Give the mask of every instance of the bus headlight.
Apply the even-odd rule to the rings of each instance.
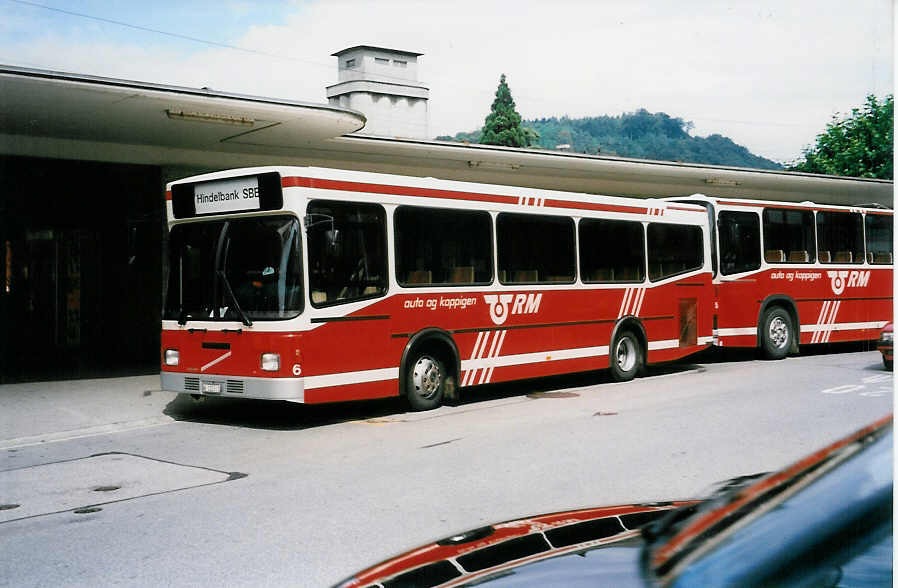
[[[265,371],[270,371],[274,372],[279,371],[280,367],[280,355],[277,353],[263,353],[261,356],[261,369]]]
[[[165,349],[164,354],[164,361],[165,365],[172,366],[177,366],[179,363],[179,351],[176,349]]]

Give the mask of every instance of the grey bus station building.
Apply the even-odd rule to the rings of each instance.
[[[329,102],[318,104],[32,69],[0,66],[0,273],[0,382],[150,373],[158,369],[166,233],[164,185],[169,181],[202,172],[256,165],[314,166],[631,197],[665,197],[701,193],[714,196],[852,205],[876,203],[893,207],[893,182],[629,159],[609,156],[441,142],[427,139],[428,89],[417,80],[417,53],[360,45],[334,54],[339,64],[339,82],[325,90]]]

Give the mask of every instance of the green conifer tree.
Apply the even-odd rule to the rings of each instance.
[[[480,144],[498,145],[514,147],[528,147],[532,136],[526,132],[521,123],[521,115],[516,111],[514,101],[506,81],[506,76],[502,73],[491,109],[486,118],[480,140]]]

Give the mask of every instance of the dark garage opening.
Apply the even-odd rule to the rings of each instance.
[[[164,205],[161,171],[158,167],[16,157],[0,157],[0,261],[0,382],[115,376],[158,372]]]

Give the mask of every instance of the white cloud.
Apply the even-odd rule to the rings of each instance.
[[[892,5],[886,0],[872,0],[846,5],[835,0],[756,4],[696,1],[675,3],[614,1],[498,2],[461,0],[448,3],[342,1],[300,3],[281,25],[251,26],[234,44],[280,58],[180,42],[161,50],[157,39],[150,48],[139,43],[146,35],[135,35],[135,44],[105,43],[102,36],[73,42],[73,36],[50,33],[10,45],[0,41],[0,57],[25,65],[317,102],[325,102],[324,87],[336,81],[336,61],[330,54],[347,46],[370,44],[421,52],[419,76],[430,88],[431,136],[473,129],[482,124],[501,73],[506,73],[520,112],[525,117],[617,114],[642,107],[695,121],[695,134],[723,133],[758,154],[782,160],[796,157],[837,111],[845,112],[861,104],[869,91],[881,95],[892,91]],[[219,41],[199,22],[193,35]]]

